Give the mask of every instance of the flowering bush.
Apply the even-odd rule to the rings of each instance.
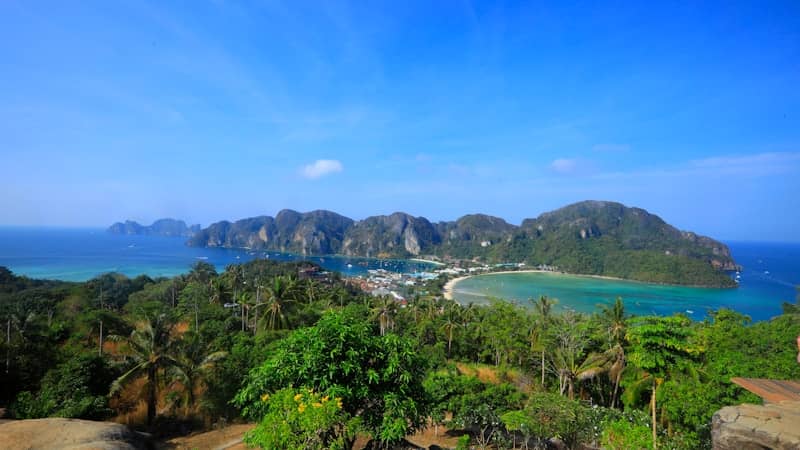
[[[264,413],[263,418],[256,428],[246,435],[245,442],[251,445],[266,448],[297,449],[345,449],[359,428],[359,420],[344,412],[342,399],[326,393],[318,393],[306,388],[297,389],[286,388],[273,393],[263,393],[260,398]]]

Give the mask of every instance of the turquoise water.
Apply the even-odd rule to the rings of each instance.
[[[430,270],[433,265],[411,261],[350,258],[337,256],[307,257],[285,253],[258,251],[254,252],[238,249],[196,248],[184,245],[185,239],[155,236],[130,236],[110,234],[101,229],[73,229],[0,227],[0,266],[5,266],[17,274],[37,278],[56,279],[70,281],[85,281],[105,272],[117,272],[130,276],[145,274],[153,277],[162,276],[172,276],[188,272],[193,264],[199,261],[206,261],[222,271],[228,264],[246,262],[257,258],[284,261],[308,260],[319,264],[327,270],[337,271],[350,276],[363,275],[370,269],[382,268],[390,271],[408,273]]]
[[[485,303],[490,296],[527,304],[527,299],[545,295],[559,299],[559,308],[569,308],[584,312],[596,311],[598,304],[611,304],[618,295],[623,298],[628,312],[638,314],[668,314],[683,312],[695,319],[702,319],[709,310],[728,307],[748,315],[755,320],[765,320],[780,314],[782,301],[795,302],[795,286],[800,285],[800,244],[786,244],[734,242],[728,244],[736,261],[745,267],[740,274],[740,287],[733,289],[717,289],[680,287],[544,273],[529,273],[486,275],[469,278],[456,284],[453,294],[455,299],[463,303]]]
[[[693,318],[701,319],[709,309],[729,307],[749,315],[755,320],[764,320],[780,314],[782,301],[795,301],[795,286],[800,285],[800,244],[744,243],[729,243],[735,259],[744,266],[739,288],[722,290],[680,287],[549,274],[525,274],[491,275],[470,278],[457,284],[453,295],[461,302],[485,302],[489,296],[521,302],[544,295],[559,299],[559,307],[588,312],[595,310],[597,304],[611,303],[618,295],[624,298],[628,312],[640,314],[667,314],[690,311]],[[0,266],[6,266],[16,273],[31,277],[83,281],[102,273],[114,271],[129,275],[172,276],[187,272],[196,261],[207,261],[221,270],[227,265],[267,257],[280,261],[310,260],[319,264],[326,269],[352,276],[365,274],[368,269],[382,268],[397,272],[417,272],[431,269],[431,265],[412,261],[351,258],[336,256],[310,257],[272,252],[250,252],[245,250],[196,248],[184,246],[184,239],[152,236],[124,236],[110,234],[101,229],[0,228]]]

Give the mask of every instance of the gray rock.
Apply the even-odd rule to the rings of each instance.
[[[762,450],[766,449],[781,450],[800,449],[800,402],[794,401],[761,406],[746,404],[722,408],[714,414],[712,421],[712,438],[714,450]]]
[[[136,432],[123,425],[110,422],[98,422],[85,420],[71,419],[50,418],[12,421],[0,425],[0,447],[6,450],[142,450],[150,448],[148,435]]]

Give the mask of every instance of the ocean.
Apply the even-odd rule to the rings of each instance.
[[[739,287],[734,289],[716,289],[681,287],[553,274],[529,273],[477,276],[458,282],[453,293],[456,300],[463,303],[484,303],[491,297],[524,303],[543,294],[558,299],[558,308],[568,308],[585,312],[595,311],[598,304],[610,304],[618,296],[623,298],[628,312],[638,314],[669,314],[683,312],[696,319],[701,320],[709,310],[728,307],[748,315],[754,320],[766,320],[781,313],[781,305],[783,301],[795,302],[795,286],[800,285],[800,244],[759,243],[755,242],[727,242],[735,259],[742,267]],[[5,266],[17,274],[37,278],[84,281],[106,272],[117,272],[130,276],[145,274],[152,277],[171,276],[188,272],[193,264],[199,261],[211,263],[221,271],[228,265],[265,257],[279,261],[310,260],[329,270],[353,276],[366,274],[367,270],[381,268],[396,272],[410,273],[431,270],[432,265],[414,261],[323,256],[307,257],[287,253],[211,248],[197,248],[184,245],[185,239],[154,236],[131,236],[110,234],[101,229],[71,229],[0,227],[0,266]]]
[[[738,288],[727,289],[699,288],[661,285],[547,273],[526,273],[485,275],[468,278],[457,283],[453,291],[454,298],[461,303],[485,303],[491,298],[499,298],[528,305],[528,299],[535,299],[542,295],[558,299],[558,308],[587,312],[597,311],[598,305],[611,304],[617,296],[624,300],[627,312],[639,315],[648,314],[666,315],[681,312],[697,320],[702,320],[710,310],[726,307],[748,315],[755,321],[767,320],[782,313],[782,302],[795,302],[797,292],[795,287],[800,285],[800,244],[761,243],[755,242],[727,242],[734,258],[743,267]]]
[[[108,233],[101,229],[77,229],[0,227],[0,266],[6,266],[16,274],[36,278],[72,281],[85,281],[103,273],[116,272],[132,277],[143,274],[153,277],[168,277],[188,272],[197,261],[206,261],[221,271],[228,265],[266,258],[278,261],[292,261],[307,260],[318,264],[327,270],[340,272],[345,275],[354,276],[366,274],[369,269],[383,269],[394,272],[411,273],[429,270],[434,266],[423,262],[400,260],[385,260],[336,256],[322,256],[306,257],[289,253],[254,251],[241,249],[201,248],[185,246],[186,238],[154,236],[120,235]]]

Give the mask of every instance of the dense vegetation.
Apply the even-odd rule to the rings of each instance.
[[[365,296],[334,274],[321,273],[311,264],[256,261],[219,272],[200,262],[188,274],[169,279],[106,274],[81,284],[31,280],[0,268],[0,320],[4,331],[0,346],[0,403],[20,419],[53,416],[121,420],[162,433],[244,419],[258,424],[247,441],[264,448],[351,448],[357,436],[369,437],[377,447],[395,443],[419,428],[463,430],[462,448],[541,448],[556,437],[572,449],[583,443],[601,444],[608,448],[640,448],[653,446],[653,433],[660,448],[706,448],[710,446],[710,418],[717,408],[758,399],[730,382],[730,377],[800,378],[794,338],[800,333],[800,306],[786,303],[784,314],[769,321],[751,323],[747,317],[730,310],[712,311],[704,322],[694,322],[685,317],[628,317],[621,300],[590,315],[555,311],[555,301],[544,297],[523,306],[500,301],[484,306],[462,306],[439,298],[436,279],[403,306],[391,299]]]
[[[427,219],[398,212],[387,216],[375,216],[356,221],[329,211],[298,212],[289,210],[280,211],[275,218],[264,216],[214,224],[194,234],[188,241],[189,245],[257,248],[308,255],[340,254],[352,256],[404,258],[425,255],[451,260],[479,260],[490,263],[523,262],[530,266],[547,265],[571,273],[611,276],[651,282],[718,287],[733,287],[736,283],[721,270],[733,270],[737,267],[725,245],[712,239],[680,231],[647,211],[611,202],[586,201],[567,206],[534,219],[526,219],[519,228],[499,218],[480,214],[468,215],[452,222],[431,223]]]

